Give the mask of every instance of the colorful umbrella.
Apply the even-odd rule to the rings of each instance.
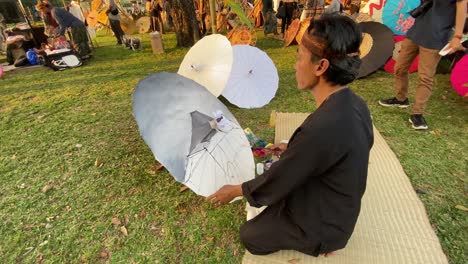
[[[394,35],[395,48],[394,49],[392,57],[387,62],[384,67],[384,70],[390,73],[394,73],[394,68],[401,49],[401,46],[402,42],[405,38],[405,36]],[[418,69],[419,57],[416,57],[411,66],[410,67],[409,72],[412,73],[417,71]]]
[[[363,40],[360,47],[361,59],[362,60],[359,72],[358,79],[367,76],[381,68],[393,54],[394,46],[393,35],[392,31],[382,24],[377,22],[363,22],[358,24],[360,25],[363,33]]]
[[[273,62],[265,52],[257,48],[246,45],[235,45],[233,48],[233,65],[231,73],[225,89],[222,94],[227,99],[232,103],[242,108],[258,108],[268,104],[275,95],[278,87],[279,78],[277,70]]]
[[[213,34],[205,37],[196,43],[188,52],[185,56],[179,68],[178,72],[179,74],[195,81],[209,90],[213,95],[218,96],[221,94],[225,87],[231,71],[233,60],[233,53],[231,44],[225,36],[218,34]]]
[[[451,74],[451,78],[450,78],[452,85],[452,86],[458,94],[466,98],[468,98],[468,55],[465,55],[455,66]]]
[[[157,73],[149,76],[139,82],[133,94],[133,113],[139,128],[140,134],[153,153],[156,158],[171,174],[177,181],[183,183],[199,195],[207,196],[212,194],[225,184],[239,184],[254,178],[255,172],[255,166],[250,146],[243,130],[235,118],[223,104],[205,88],[193,81],[177,74],[171,73]]]
[[[383,9],[382,20],[384,24],[388,27],[397,35],[406,35],[407,31],[414,25],[415,19],[409,15],[409,12],[415,8],[420,5],[420,0],[387,0],[387,1]]]
[[[300,20],[298,19],[296,19],[292,21],[285,33],[284,39],[285,43],[285,46],[288,46],[294,44],[296,40],[296,35],[298,34],[300,26]]]

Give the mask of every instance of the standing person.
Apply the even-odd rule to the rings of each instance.
[[[206,21],[206,16],[210,13],[208,0],[199,0],[198,3],[198,9],[200,16],[201,27],[201,31],[202,35],[205,35],[207,31],[206,24],[205,19]]]
[[[283,0],[285,6],[286,12],[285,16],[282,20],[281,27],[281,32],[283,38],[285,30],[287,30],[292,21],[294,11],[297,7],[297,3],[296,0]]]
[[[319,19],[323,13],[325,4],[324,5],[324,0],[307,0],[305,4],[303,12],[302,12],[300,20],[302,21],[308,18],[311,18],[312,20]]]
[[[400,54],[395,65],[396,96],[388,99],[379,100],[379,104],[386,107],[408,108],[409,104],[408,96],[409,80],[409,69],[414,59],[419,55],[418,74],[418,85],[416,89],[415,100],[409,119],[413,129],[420,130],[428,130],[427,122],[423,116],[426,105],[432,92],[434,79],[436,72],[437,66],[441,58],[439,52],[448,42],[453,52],[464,49],[461,43],[462,35],[467,13],[467,4],[468,0],[432,0],[432,6],[417,17],[412,28],[408,31],[406,39],[402,42]],[[450,36],[453,26],[455,26],[455,33],[450,40]]]
[[[117,44],[115,45],[122,45],[122,41],[125,34],[122,29],[121,26],[120,21],[120,17],[118,7],[114,0],[110,0],[109,3],[108,9],[106,11],[107,17],[108,15],[109,22],[111,29],[114,33],[115,38],[117,39]]]
[[[163,11],[161,6],[158,1],[159,0],[152,0],[151,3],[151,22],[152,31],[157,31],[163,33],[161,34],[165,34],[162,18],[161,13]]]
[[[295,68],[298,88],[310,92],[315,99],[317,108],[293,134],[287,146],[283,144],[273,146],[273,151],[279,149],[283,151],[278,161],[272,164],[271,168],[256,178],[239,185],[226,185],[206,199],[218,206],[227,204],[235,197],[244,196],[252,207],[268,206],[262,213],[245,223],[240,229],[240,238],[247,250],[254,254],[263,255],[286,249],[296,250],[311,255],[328,254],[345,247],[354,229],[361,207],[361,200],[366,188],[369,155],[373,142],[373,129],[370,113],[363,99],[356,95],[348,86],[358,75],[360,65],[359,48],[363,36],[358,25],[348,17],[336,15],[326,15],[312,23],[301,42]]]
[[[61,8],[52,7],[49,3],[39,2],[36,7],[45,17],[50,13],[57,23],[59,27],[59,31],[58,35],[64,37],[67,28],[71,28],[72,40],[75,48],[79,56],[83,59],[89,58],[91,53],[89,45],[89,41],[86,27],[83,22],[67,11]]]
[[[173,26],[173,20],[171,14],[170,15],[171,10],[171,6],[169,0],[165,0],[164,5],[164,9],[166,17],[166,22],[169,28],[172,28]]]
[[[273,0],[262,0],[263,7],[262,10],[262,14],[264,18],[264,36],[267,36],[267,34],[272,33],[275,35],[278,35],[277,28],[277,20],[275,16],[273,14]]]

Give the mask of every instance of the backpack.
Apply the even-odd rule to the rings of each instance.
[[[141,49],[141,41],[139,38],[127,36],[123,36],[123,42],[126,48],[128,49],[135,50],[133,51]]]

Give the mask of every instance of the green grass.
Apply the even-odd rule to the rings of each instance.
[[[59,262],[101,262],[106,261],[128,263],[155,261],[162,263],[239,263],[244,250],[239,241],[238,229],[245,219],[242,202],[218,209],[213,208],[190,191],[179,192],[180,185],[165,171],[154,171],[155,161],[153,155],[140,137],[132,113],[131,93],[139,80],[152,73],[162,71],[176,72],[187,49],[175,49],[175,35],[164,35],[167,54],[153,56],[147,36],[143,36],[144,50],[135,52],[116,47],[111,37],[101,37],[93,59],[80,68],[60,72],[44,69],[6,75],[0,82],[0,202],[1,235],[0,254],[4,263]],[[454,208],[458,204],[468,206],[467,195],[468,147],[468,102],[457,95],[450,87],[448,76],[438,76],[435,90],[427,109],[426,117],[432,132],[416,132],[409,128],[407,110],[388,109],[377,106],[377,99],[393,95],[393,77],[389,74],[380,72],[366,79],[357,81],[351,87],[369,103],[375,124],[399,158],[415,189],[423,191],[420,197],[425,205],[432,224],[451,263],[463,263],[467,259],[468,213]],[[293,65],[295,61],[297,46],[283,48],[280,41],[260,37],[257,45],[268,53],[276,63],[280,76],[280,86],[276,98],[263,109],[247,110],[228,105],[244,127],[250,127],[259,136],[267,140],[273,140],[274,130],[267,126],[271,110],[290,112],[312,112],[315,106],[310,94],[296,90]],[[120,227],[112,224],[112,218],[118,218],[128,229],[128,237],[122,234]],[[416,81],[416,75],[412,75],[412,92]]]

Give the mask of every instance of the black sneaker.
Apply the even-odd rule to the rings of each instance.
[[[409,102],[408,98],[403,101],[399,101],[396,97],[391,98],[377,101],[379,104],[386,107],[391,107],[406,108],[409,106]]]
[[[412,114],[414,115],[410,115],[409,121],[412,125],[413,129],[418,130],[427,130],[428,128],[427,124],[422,114]]]

